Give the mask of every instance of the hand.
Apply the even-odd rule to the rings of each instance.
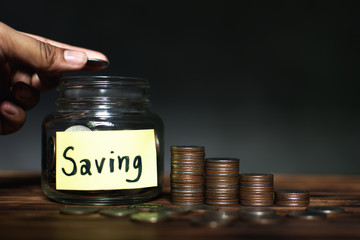
[[[89,70],[90,68],[85,66],[88,59],[100,59],[109,62],[105,55],[99,52],[72,46],[50,40],[37,36],[17,31],[6,25],[0,22],[0,135],[10,134],[18,130],[23,126],[26,116],[24,111],[32,108],[39,102],[40,92],[54,88],[58,83],[61,72],[81,70]],[[104,67],[91,67],[93,71]]]

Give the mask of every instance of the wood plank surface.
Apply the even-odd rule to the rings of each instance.
[[[59,209],[68,205],[59,204],[48,200],[43,194],[40,187],[40,173],[14,172],[0,172],[0,240],[15,239],[60,239],[64,240],[73,239],[163,239],[172,240],[179,239],[183,240],[194,239],[335,239],[360,239],[360,176],[354,175],[285,175],[275,174],[275,189],[296,188],[309,190],[311,194],[310,205],[327,205],[343,207],[347,212],[339,215],[329,216],[326,220],[318,221],[292,220],[284,217],[284,221],[274,224],[257,224],[238,221],[230,226],[215,228],[192,226],[187,219],[175,220],[154,224],[135,223],[126,218],[109,218],[97,214],[85,216],[71,216],[60,214]],[[166,206],[173,206],[170,201],[168,176],[163,194],[152,202],[162,204]],[[301,208],[292,208],[273,205],[269,208],[276,209],[279,215],[284,216],[287,211]],[[236,210],[245,207],[241,205],[224,209]]]

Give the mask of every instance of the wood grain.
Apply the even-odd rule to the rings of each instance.
[[[287,219],[276,224],[260,225],[239,221],[228,227],[216,228],[196,227],[184,220],[177,220],[155,224],[143,224],[132,222],[127,219],[108,218],[97,214],[85,216],[69,216],[60,214],[59,209],[65,206],[48,200],[43,194],[40,187],[40,177],[39,173],[13,172],[0,172],[0,240],[15,239],[59,239],[64,240],[75,239],[168,239],[172,240],[179,239],[183,240],[194,239],[335,239],[360,239],[360,176],[342,175],[275,175],[275,189],[294,188],[310,190],[311,196],[310,205],[326,205],[339,206],[345,208],[346,212],[340,215],[330,216],[327,220],[319,221],[304,221]],[[161,197],[151,202],[160,203],[166,206],[171,206],[169,199],[169,185],[168,180]],[[303,208],[293,208],[274,206],[269,207],[277,210],[280,215],[285,215],[287,211],[295,209],[305,209]],[[226,209],[236,210],[245,207],[241,205]]]

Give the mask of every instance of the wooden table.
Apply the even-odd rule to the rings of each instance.
[[[14,172],[0,172],[0,240],[17,239],[59,239],[63,240],[78,239],[95,239],[99,240],[114,239],[161,239],[172,240],[179,239],[183,240],[194,239],[275,239],[347,239],[360,238],[360,176],[340,175],[275,175],[275,188],[295,188],[306,189],[311,192],[311,198],[310,205],[328,205],[344,207],[346,213],[334,216],[329,216],[327,220],[317,221],[293,220],[286,218],[277,224],[256,224],[239,221],[230,226],[218,228],[198,227],[193,226],[187,221],[172,221],[154,224],[143,224],[133,222],[127,219],[109,218],[98,214],[83,216],[72,216],[59,214],[59,209],[67,205],[55,203],[47,199],[43,194],[40,187],[40,175],[36,173]],[[169,197],[169,184],[167,183],[162,196],[152,202],[170,206]],[[278,210],[279,215],[284,215],[288,211],[296,208],[274,206],[269,207]],[[245,206],[237,206],[230,209],[236,210]]]

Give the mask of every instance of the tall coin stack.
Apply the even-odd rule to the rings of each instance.
[[[205,203],[209,205],[220,206],[230,206],[239,204],[239,159],[233,158],[207,158],[205,166]]]
[[[273,205],[274,200],[273,181],[273,174],[261,173],[245,173],[240,175],[239,179],[240,199],[240,204],[248,206],[268,206]]]
[[[184,205],[196,205],[204,203],[204,174],[205,156],[205,152],[204,147],[200,146],[171,146],[171,173],[170,177],[171,183],[171,201],[173,204]]]

